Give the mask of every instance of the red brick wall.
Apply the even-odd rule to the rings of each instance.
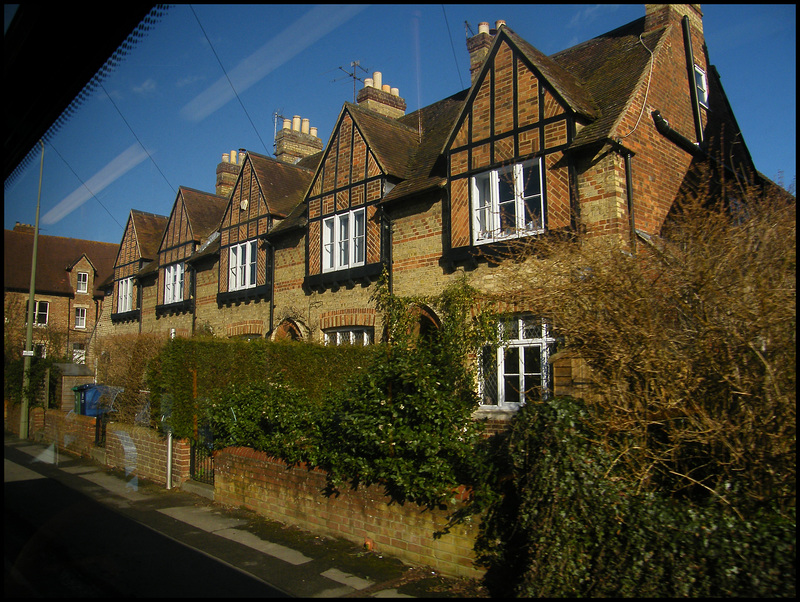
[[[137,476],[159,484],[166,484],[167,450],[167,438],[149,428],[112,423],[107,426],[105,447],[106,453],[106,465],[112,468],[124,469],[127,474]],[[173,439],[172,472],[172,485],[177,486],[189,479],[190,447],[187,440]],[[92,442],[94,436],[92,431]]]
[[[322,493],[326,484],[325,473],[297,466],[289,469],[285,463],[248,448],[235,447],[222,450],[215,456],[215,502],[231,506],[248,508],[269,518],[318,532],[345,538],[359,544],[369,543],[375,551],[390,554],[411,563],[430,566],[445,574],[468,577],[479,577],[482,571],[474,566],[472,549],[477,529],[475,522],[457,528],[440,539],[433,539],[433,533],[445,525],[446,511],[426,511],[411,502],[404,505],[392,504],[377,485],[355,491],[345,488],[336,496],[327,497]]]

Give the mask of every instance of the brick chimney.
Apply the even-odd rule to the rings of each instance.
[[[282,129],[276,133],[275,142],[275,158],[281,161],[293,164],[305,157],[317,153],[323,149],[323,142],[317,135],[317,127],[310,127],[309,119],[303,119],[296,115],[291,119],[284,119]]]
[[[489,22],[480,22],[478,28],[478,34],[472,37],[467,39],[467,47],[470,57],[470,67],[471,83],[474,83],[481,68],[487,56],[494,37],[501,26],[505,25],[505,20],[497,20],[494,29],[490,29]]]
[[[700,4],[645,4],[645,32],[649,32],[663,27],[671,23],[679,24],[684,16],[688,16],[691,27],[702,37],[703,35],[702,12]]]
[[[406,107],[406,101],[400,97],[398,88],[394,88],[387,84],[382,84],[382,76],[381,72],[375,71],[372,78],[365,78],[364,83],[364,87],[358,92],[357,99],[358,105],[375,111],[388,117],[396,119],[405,115]]]
[[[19,222],[16,222],[13,231],[18,232],[29,234],[34,234],[34,226],[27,224],[23,224]]]
[[[228,197],[232,192],[241,169],[241,163],[244,161],[245,153],[244,149],[240,149],[238,162],[237,159],[237,151],[233,150],[228,153],[223,153],[222,160],[218,165],[216,171],[216,194],[219,196]]]

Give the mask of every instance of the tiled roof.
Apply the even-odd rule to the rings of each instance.
[[[572,144],[572,148],[620,136],[616,129],[619,119],[638,86],[646,80],[650,64],[650,51],[654,51],[666,29],[658,30],[644,34],[644,17],[617,29],[555,54],[549,58],[580,81],[583,88],[598,106],[599,112],[595,119],[579,132]]]
[[[94,278],[94,293],[100,295],[100,284],[113,272],[113,267],[119,248],[117,244],[62,237],[49,236],[39,234],[37,248],[36,291],[40,293],[63,294],[74,294],[67,269],[85,254],[96,270]],[[32,233],[4,229],[4,289],[29,291],[34,237]]]
[[[251,163],[259,185],[266,202],[270,214],[279,218],[284,218],[302,201],[314,174],[314,170],[302,165],[292,164],[252,152],[248,152],[248,157]],[[313,164],[313,159],[305,162]]]

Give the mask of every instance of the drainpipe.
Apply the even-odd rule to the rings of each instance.
[[[633,198],[632,181],[632,174],[631,163],[632,153],[627,151],[624,158],[625,160],[626,184],[627,200],[630,228],[630,236],[631,250],[633,254],[636,254],[636,235]]]
[[[668,121],[662,116],[659,110],[654,110],[651,114],[653,118],[655,126],[658,132],[663,135],[685,151],[689,153],[694,157],[699,157],[705,155],[697,144],[693,143],[675,130],[670,126]]]
[[[689,80],[693,114],[696,134],[697,144],[703,144],[703,134],[699,100],[696,83],[695,82],[694,63],[689,20],[685,15],[682,20],[682,24],[688,76]]]
[[[274,246],[265,238],[265,245],[268,256],[268,262],[267,262],[270,280],[269,322],[269,332],[271,338],[274,327],[275,292],[275,257]]]

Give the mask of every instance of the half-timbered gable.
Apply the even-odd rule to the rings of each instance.
[[[563,154],[573,140],[577,127],[595,118],[598,112],[592,99],[574,76],[520,38],[505,26],[500,26],[471,89],[463,111],[456,123],[445,148],[448,160],[449,190],[449,246],[451,251],[464,251],[483,245],[570,226],[571,198],[569,165]]]
[[[158,252],[158,277],[156,309],[157,315],[168,313],[181,313],[192,309],[192,300],[189,293],[192,289],[191,272],[187,272],[186,260],[218,230],[221,218],[228,202],[227,198],[181,186],[162,237]]]
[[[120,245],[114,267],[113,286],[111,297],[111,318],[113,322],[138,321],[141,316],[141,288],[137,276],[140,270],[156,259],[159,245],[168,220],[166,216],[157,215],[136,210],[131,210]]]
[[[419,143],[419,132],[413,128],[371,110],[346,102],[306,198],[308,220],[306,285],[312,289],[356,281],[368,282],[379,275],[387,257],[388,250],[383,221],[378,203],[394,186],[409,177],[408,165]]]
[[[221,222],[220,229],[219,289],[218,300],[220,304],[249,299],[268,299],[271,293],[269,266],[272,260],[264,236],[287,217],[302,201],[314,172],[303,165],[294,165],[248,151]]]

